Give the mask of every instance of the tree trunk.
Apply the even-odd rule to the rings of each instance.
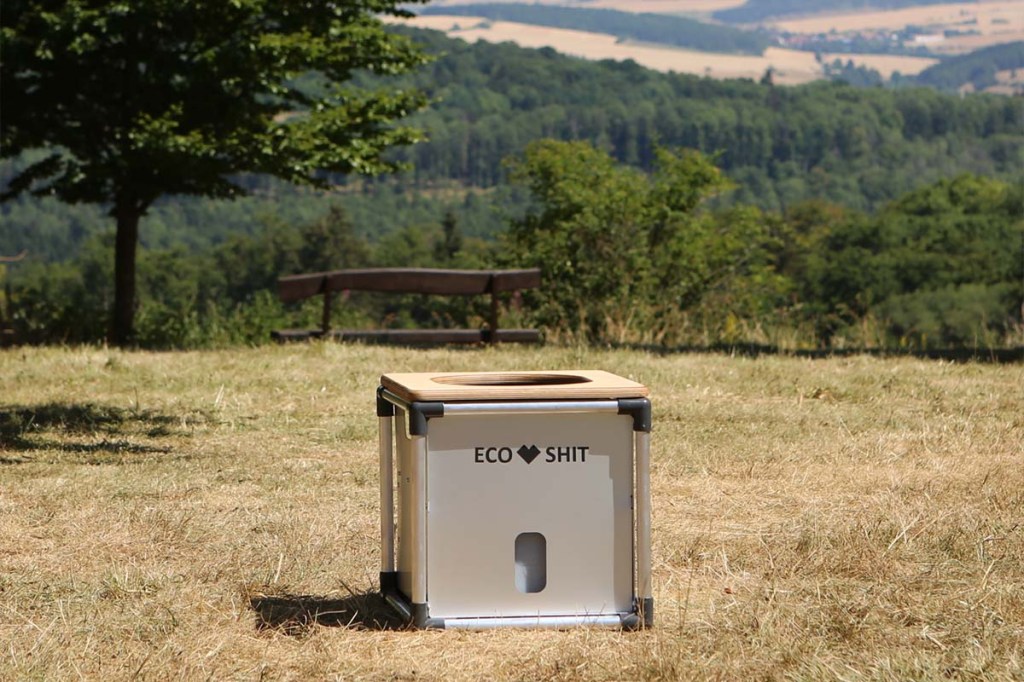
[[[134,343],[134,319],[136,300],[135,285],[137,244],[138,240],[138,228],[141,212],[133,207],[115,209],[114,216],[116,220],[115,267],[115,292],[109,341],[114,345],[123,347]]]

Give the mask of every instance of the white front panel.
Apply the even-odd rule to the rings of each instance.
[[[430,420],[427,441],[427,599],[431,618],[603,614],[631,611],[633,592],[632,459],[632,417],[614,414],[510,414],[493,416],[450,415]],[[521,534],[542,534],[543,543],[534,535],[524,536],[519,543],[519,577],[517,581],[517,539]],[[540,452],[528,463],[533,447]]]

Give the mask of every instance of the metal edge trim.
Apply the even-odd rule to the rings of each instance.
[[[624,627],[624,621],[632,615],[635,619],[635,614],[614,613],[614,614],[569,616],[525,616],[503,617],[459,617],[444,619],[445,629],[471,629],[480,630],[507,627],[530,628],[564,628],[584,626],[609,627],[615,628]]]
[[[575,400],[541,401],[531,400],[529,401],[510,401],[449,402],[445,402],[445,414],[453,416],[464,415],[486,415],[558,413],[614,413],[619,412],[619,403],[615,400]]]

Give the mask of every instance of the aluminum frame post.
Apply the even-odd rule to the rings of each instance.
[[[634,431],[636,495],[637,578],[637,592],[642,604],[646,606],[653,603],[652,577],[651,523],[650,458],[650,432]],[[649,619],[651,615],[644,613],[645,620]]]
[[[414,436],[410,439],[413,451],[412,479],[415,483],[411,504],[412,524],[415,535],[414,551],[415,555],[414,565],[418,568],[413,572],[410,598],[413,605],[426,604],[427,528],[427,515],[426,510],[427,492],[426,469],[427,440],[425,436]]]
[[[381,563],[381,572],[386,573],[392,573],[395,569],[395,522],[394,515],[393,438],[394,416],[380,416],[379,421],[380,492]]]

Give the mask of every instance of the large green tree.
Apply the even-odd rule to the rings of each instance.
[[[509,227],[503,257],[515,265],[541,267],[546,281],[541,289],[525,293],[540,323],[550,330],[590,341],[677,341],[681,314],[708,301],[715,291],[763,286],[755,280],[771,277],[764,250],[770,236],[763,217],[755,208],[717,214],[701,209],[702,202],[732,186],[710,159],[693,150],[655,148],[655,170],[649,174],[622,164],[587,143],[544,140],[533,142],[511,166],[513,179],[527,187],[534,201],[533,209]]]
[[[1,146],[4,158],[44,148],[47,152],[10,182],[3,195],[9,197],[25,192],[105,205],[116,222],[115,285],[111,338],[118,345],[132,342],[135,301],[135,263],[140,219],[160,195],[179,194],[230,197],[245,193],[238,179],[245,173],[269,174],[293,183],[325,185],[326,173],[379,173],[392,169],[380,154],[390,146],[416,141],[418,132],[395,122],[424,104],[420,93],[392,88],[370,91],[353,88],[352,75],[361,70],[382,74],[404,73],[425,60],[410,40],[387,32],[380,17],[406,14],[397,0],[220,0],[5,0],[1,16],[0,85],[3,95]],[[294,78],[314,71],[323,82],[314,95],[294,87]]]

